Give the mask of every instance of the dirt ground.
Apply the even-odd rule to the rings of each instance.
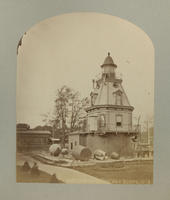
[[[152,184],[153,182],[153,161],[150,160],[146,161],[142,160],[144,161],[121,162],[111,163],[103,163],[99,164],[99,163],[93,166],[91,166],[73,167],[73,169],[83,172],[96,177],[107,181],[114,184]]]
[[[39,170],[39,175],[32,175],[29,170],[28,172],[23,171],[21,166],[17,166],[16,169],[16,182],[29,183],[63,183],[62,181],[58,180],[59,179],[53,177],[49,174],[45,172]]]

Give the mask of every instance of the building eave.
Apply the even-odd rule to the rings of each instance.
[[[87,112],[98,109],[102,108],[111,109],[124,109],[133,111],[134,109],[134,107],[133,106],[129,106],[117,105],[111,105],[107,104],[109,105],[96,105],[86,108],[86,112]]]
[[[31,130],[17,130],[17,132],[16,130],[17,134],[28,135],[51,135],[51,132],[47,131],[43,131]]]
[[[113,63],[109,63],[107,64],[102,64],[101,67],[102,68],[106,66],[111,66],[117,68],[117,65]]]
[[[110,130],[102,132],[100,131],[94,131],[78,132],[73,132],[69,134],[69,136],[76,135],[94,135],[103,136],[114,135],[118,135],[122,134],[121,135],[123,134],[129,136],[135,136],[139,133],[138,132],[134,130],[126,131],[122,131],[118,130],[120,131],[113,130]]]

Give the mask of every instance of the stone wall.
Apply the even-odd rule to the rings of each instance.
[[[124,134],[112,135],[102,136],[96,135],[92,135],[88,134],[87,137],[87,146],[93,153],[96,149],[100,149],[106,152],[106,153],[111,154],[112,152],[116,152],[122,156],[132,156],[133,154],[133,149],[131,144],[131,140],[129,136]]]

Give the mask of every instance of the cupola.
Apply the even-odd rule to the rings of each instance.
[[[117,68],[117,66],[114,62],[111,56],[110,57],[110,52],[108,52],[108,56],[105,58],[104,63],[100,66],[103,67],[101,68],[110,66],[116,68]]]

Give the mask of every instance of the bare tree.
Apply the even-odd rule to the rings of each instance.
[[[82,112],[86,110],[84,110],[89,104],[89,99],[87,98],[80,99],[80,94],[78,92],[74,92],[76,93],[73,93],[70,99],[71,112],[69,113],[71,113],[70,124],[70,130],[73,131],[79,129],[81,125],[82,121],[81,115],[84,115],[84,112]]]
[[[45,119],[43,120],[52,125],[54,132],[56,129],[60,129],[62,134],[62,138],[61,136],[62,142],[62,146],[65,146],[65,142],[66,134],[71,131],[74,131],[79,129],[81,123],[81,119],[80,119],[85,107],[89,104],[89,102],[88,98],[86,98],[80,99],[80,94],[72,89],[66,86],[62,86],[61,88],[57,90],[57,92],[55,102],[55,107],[54,111],[53,116],[49,117],[49,114],[43,116],[45,116]]]

